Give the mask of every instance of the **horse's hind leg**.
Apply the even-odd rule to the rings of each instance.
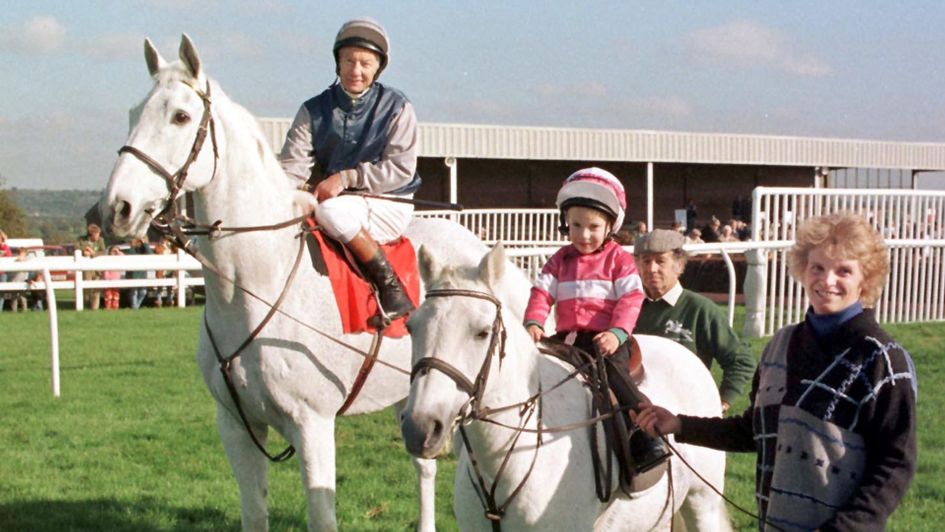
[[[302,479],[306,490],[309,531],[337,531],[336,508],[336,454],[334,433],[335,429],[335,418],[312,417],[297,426],[299,431],[296,446],[300,463]]]
[[[254,444],[241,420],[236,417],[228,410],[217,404],[217,423],[221,439],[233,473],[239,485],[241,508],[242,531],[268,531],[267,489],[268,479],[268,466],[267,459]],[[264,446],[267,440],[267,427],[254,427],[255,433]]]

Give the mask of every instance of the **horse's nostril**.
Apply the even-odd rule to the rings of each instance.
[[[435,420],[432,435],[433,439],[439,440],[442,434],[443,430],[443,424],[440,420]]]
[[[122,201],[119,210],[119,214],[121,218],[126,219],[130,217],[131,211],[131,204],[126,201]]]

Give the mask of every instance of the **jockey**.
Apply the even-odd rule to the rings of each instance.
[[[643,397],[630,378],[630,338],[639,315],[644,296],[643,286],[632,255],[613,240],[613,235],[622,225],[626,207],[626,194],[622,184],[613,174],[599,168],[587,168],[574,173],[566,179],[558,194],[556,203],[561,212],[561,230],[572,243],[558,250],[544,266],[532,290],[525,315],[525,326],[536,343],[544,337],[544,324],[551,307],[555,306],[557,329],[554,338],[592,353],[597,352],[606,357],[606,367],[610,383],[620,403],[635,409]],[[651,470],[665,462],[670,455],[660,441],[638,430],[630,437],[630,453],[637,474]]]
[[[344,24],[336,36],[333,48],[337,79],[325,90],[302,104],[288,132],[280,157],[283,168],[289,176],[313,185],[319,204],[315,211],[316,220],[323,231],[346,246],[378,290],[381,308],[388,318],[393,319],[410,313],[414,308],[379,245],[401,238],[412,217],[413,205],[356,195],[339,195],[344,191],[381,193],[410,199],[422,182],[416,170],[418,147],[415,110],[403,93],[376,81],[389,62],[389,40],[383,27],[372,19],[355,19]]]

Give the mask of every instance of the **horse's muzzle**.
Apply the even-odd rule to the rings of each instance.
[[[448,426],[442,421],[428,414],[420,414],[408,411],[401,421],[401,430],[406,449],[413,456],[429,459],[436,458],[447,439]]]

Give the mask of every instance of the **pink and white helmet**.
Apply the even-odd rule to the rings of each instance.
[[[622,227],[626,208],[626,195],[623,185],[613,174],[597,167],[592,167],[576,171],[567,178],[558,193],[556,201],[556,205],[563,214],[568,207],[579,206],[587,207],[602,211],[611,216],[614,221],[611,231],[616,232]]]

